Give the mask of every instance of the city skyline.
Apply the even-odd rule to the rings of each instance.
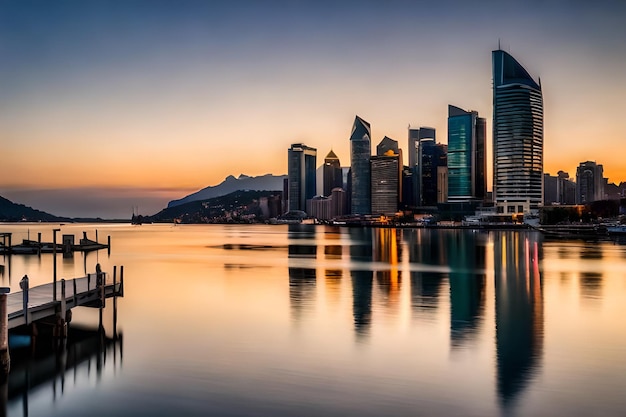
[[[574,172],[581,161],[593,160],[603,165],[610,182],[626,181],[626,166],[616,149],[624,138],[620,99],[626,91],[620,77],[626,68],[626,29],[622,24],[626,6],[620,2],[542,2],[521,10],[512,2],[488,2],[470,6],[460,1],[445,1],[433,6],[424,2],[300,3],[271,2],[261,6],[253,3],[137,2],[130,4],[57,2],[0,2],[0,47],[4,57],[0,67],[0,137],[4,161],[0,196],[56,214],[74,216],[128,217],[133,206],[150,215],[175,199],[234,175],[286,174],[284,151],[292,143],[308,143],[324,154],[332,149],[347,166],[351,164],[347,136],[355,113],[371,123],[371,140],[377,142],[386,135],[404,144],[408,126],[431,126],[439,131],[442,144],[447,136],[447,105],[455,102],[487,119],[488,189],[492,189],[491,146],[492,141],[491,52],[500,44],[542,81],[545,116],[544,143],[544,173]]]

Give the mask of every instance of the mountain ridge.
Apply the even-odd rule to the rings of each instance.
[[[194,193],[188,195],[180,199],[172,200],[167,204],[167,208],[175,207],[184,204],[195,201],[205,200],[226,195],[239,190],[270,191],[282,191],[283,187],[283,182],[287,175],[279,175],[267,174],[254,177],[243,174],[241,174],[237,177],[229,175],[220,183],[214,186],[208,186]]]
[[[25,221],[64,221],[68,218],[59,217],[21,204],[15,203],[1,196],[0,197],[0,221],[8,222]]]

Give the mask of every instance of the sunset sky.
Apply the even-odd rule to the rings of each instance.
[[[344,166],[349,165],[349,132],[356,113],[372,124],[373,148],[386,134],[407,148],[407,125],[436,127],[438,142],[447,142],[447,105],[476,110],[487,119],[490,155],[492,122],[491,53],[500,43],[535,77],[541,77],[544,97],[544,171],[554,174],[561,169],[573,176],[579,163],[590,159],[602,164],[610,182],[626,181],[626,78],[626,5],[624,1],[338,1],[0,1],[0,90],[1,196],[61,216],[130,217],[134,205],[144,214],[155,214],[170,200],[220,182],[228,175],[286,174],[289,144],[301,141],[318,149],[318,165],[332,147]]]

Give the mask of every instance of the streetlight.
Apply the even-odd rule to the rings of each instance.
[[[55,302],[57,298],[56,293],[57,295],[57,262],[56,251],[57,247],[56,240],[56,233],[61,230],[59,229],[53,229],[53,299]]]

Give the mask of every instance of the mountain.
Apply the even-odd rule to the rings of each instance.
[[[49,214],[26,206],[22,204],[16,204],[7,199],[0,196],[0,221],[6,221],[10,222],[21,221],[65,221],[66,219]]]
[[[249,220],[250,216],[259,219],[263,217],[263,211],[260,204],[260,200],[264,198],[269,199],[279,204],[274,209],[280,209],[280,199],[272,199],[276,196],[274,191],[243,190],[239,190],[223,196],[216,197],[206,200],[193,201],[175,206],[166,208],[154,215],[144,217],[142,221],[149,222],[170,222],[193,223],[209,223],[216,222],[220,223],[229,222],[254,222],[254,220]]]
[[[283,191],[283,180],[287,178],[287,175],[276,176],[271,174],[267,174],[262,176],[252,177],[241,174],[238,179],[231,175],[227,177],[223,182],[215,186],[209,186],[201,190],[180,199],[170,201],[167,207],[170,208],[194,201],[205,200],[226,195],[239,190],[274,191]]]

